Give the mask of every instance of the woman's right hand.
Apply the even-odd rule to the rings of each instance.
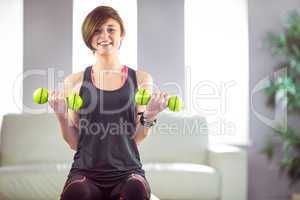
[[[56,114],[58,115],[63,114],[67,114],[68,110],[68,108],[67,104],[66,99],[63,92],[57,91],[53,91],[49,92],[48,102],[55,113]]]

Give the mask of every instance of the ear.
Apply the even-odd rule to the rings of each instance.
[[[122,42],[125,36],[125,33],[124,32],[120,34],[122,35],[120,37]]]
[[[123,40],[125,36],[125,34],[123,32],[120,37],[120,43],[119,50],[121,48]]]

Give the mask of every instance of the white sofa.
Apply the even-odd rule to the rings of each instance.
[[[207,126],[204,118],[197,116],[192,116],[181,113],[176,114],[170,113],[161,113],[157,124],[150,135],[139,147],[144,168],[153,193],[162,200],[246,200],[247,177],[246,162],[246,153],[241,149],[234,147],[208,146]],[[37,115],[21,114],[9,114],[4,116],[1,129],[0,160],[0,200],[48,200],[58,199],[70,167],[74,153],[63,140],[60,132],[58,122],[53,114],[41,114]],[[158,198],[152,196],[153,200]]]

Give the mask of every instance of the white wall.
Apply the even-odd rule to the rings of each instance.
[[[138,0],[138,68],[144,69],[152,75],[155,84],[162,90],[167,91],[172,95],[179,94],[184,99],[185,80],[184,41],[184,0]],[[179,89],[174,86],[178,85]],[[167,85],[167,83],[171,84],[173,85]]]
[[[34,105],[32,98],[32,94],[35,89],[39,87],[58,88],[62,86],[63,78],[67,75],[71,73],[72,69],[72,18],[73,0],[24,0],[24,72],[26,77],[24,81],[24,85],[23,89],[24,93],[23,99],[24,103],[23,111],[27,112],[32,111],[32,107],[38,109],[44,107]],[[41,73],[41,76],[36,74]]]

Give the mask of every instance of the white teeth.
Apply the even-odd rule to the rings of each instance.
[[[112,43],[110,42],[101,42],[100,45],[110,45]]]

